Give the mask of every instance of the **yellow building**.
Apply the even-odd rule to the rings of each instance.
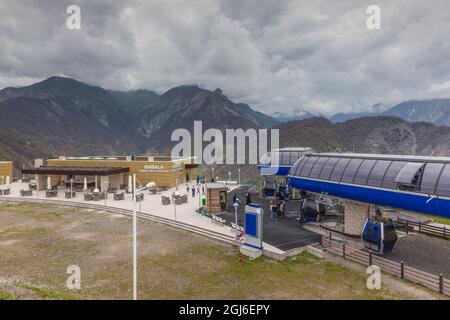
[[[119,176],[120,183],[124,185],[128,183],[128,176],[135,174],[138,184],[144,185],[149,182],[155,182],[158,188],[168,187],[172,187],[176,185],[177,177],[179,183],[185,182],[187,178],[191,180],[197,176],[197,166],[194,162],[194,158],[175,158],[160,156],[133,156],[89,157],[70,157],[62,156],[57,159],[51,159],[47,160],[47,167],[75,167],[79,168],[86,167],[101,167],[124,168],[129,168],[128,172],[124,173]],[[51,176],[53,183],[63,183],[68,181],[68,177],[60,176]]]
[[[10,181],[12,182],[13,172],[13,163],[10,161],[0,161],[0,177],[2,177],[3,176],[6,181],[6,177],[8,176],[10,177]]]

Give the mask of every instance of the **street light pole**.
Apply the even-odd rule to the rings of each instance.
[[[1,176],[1,191],[2,191],[1,195],[4,195],[4,184],[3,186],[4,180],[4,176]]]
[[[70,197],[72,200],[73,196],[73,178],[71,178],[70,181]]]
[[[242,169],[238,168],[238,182],[239,186],[241,183],[240,174],[241,170]]]
[[[238,201],[237,200],[233,205],[233,206],[235,210],[235,218],[236,232],[236,236],[237,238],[239,234],[238,233],[238,213],[237,213],[239,205]]]
[[[174,211],[174,220],[177,220],[176,208],[175,197],[175,193],[172,194],[172,199]]]
[[[136,193],[147,189],[151,187],[151,183],[147,183],[147,185],[137,190],[134,188],[133,199],[133,233],[133,300],[137,300],[137,222],[136,201]],[[134,180],[134,186],[135,188],[136,182],[136,177],[135,175],[133,176]]]
[[[104,204],[106,207],[107,201],[107,184],[105,180],[104,185]]]

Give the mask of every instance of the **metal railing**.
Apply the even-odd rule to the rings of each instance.
[[[441,237],[446,239],[450,237],[450,229],[445,226],[441,227],[422,223],[420,221],[418,222],[410,221],[399,218],[393,221],[397,229],[405,231],[408,235],[410,228],[415,228],[414,230],[422,233]]]
[[[321,239],[321,243],[322,247],[326,248],[329,253],[367,266],[376,265],[383,271],[424,286],[432,290],[447,296],[450,296],[450,280],[443,277],[443,274],[436,275],[408,266],[402,262],[398,262],[387,259],[361,249],[344,242],[341,242],[334,240],[328,236],[323,236]]]

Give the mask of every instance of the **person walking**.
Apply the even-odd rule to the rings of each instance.
[[[197,185],[199,185],[200,181],[200,176],[197,175],[196,180]]]
[[[191,189],[192,195],[192,197],[195,197],[195,188],[193,185]]]

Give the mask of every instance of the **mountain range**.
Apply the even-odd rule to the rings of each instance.
[[[402,102],[384,111],[377,110],[373,112],[349,113],[338,113],[329,118],[334,123],[343,122],[352,119],[370,116],[393,116],[401,118],[409,122],[427,122],[432,123],[438,126],[443,125],[450,126],[450,99],[431,99],[427,100],[413,100]]]
[[[31,165],[34,158],[42,157],[47,158],[63,154],[84,156],[91,155],[142,154],[144,153],[167,154],[173,144],[170,140],[173,129],[182,128],[192,131],[194,121],[203,121],[203,130],[210,128],[224,129],[229,128],[280,128],[280,142],[282,146],[310,146],[319,151],[345,151],[448,155],[450,144],[450,127],[442,125],[449,124],[450,104],[448,99],[404,102],[384,112],[375,114],[360,114],[354,119],[328,119],[299,111],[290,116],[275,112],[270,116],[254,110],[246,104],[233,102],[219,89],[212,91],[193,85],[177,86],[160,95],[150,90],[120,91],[107,90],[97,86],[92,86],[73,79],[61,77],[52,77],[26,87],[0,89],[0,160],[14,159],[15,169]],[[440,125],[424,122],[435,122]]]
[[[147,90],[125,91],[106,90],[97,86],[92,86],[73,79],[55,76],[29,86],[14,88],[8,87],[0,91],[0,159],[14,159],[16,168],[31,164],[35,156],[55,156],[60,154],[73,155],[103,155],[154,153],[168,153],[171,147],[170,138],[173,129],[184,128],[192,130],[194,120],[202,120],[205,129],[212,127],[221,129],[230,128],[267,128],[279,122],[263,113],[255,111],[246,104],[233,102],[224,95],[220,88],[213,91],[202,89],[197,86],[181,86],[170,89],[162,95]],[[37,146],[32,148],[22,146]]]

